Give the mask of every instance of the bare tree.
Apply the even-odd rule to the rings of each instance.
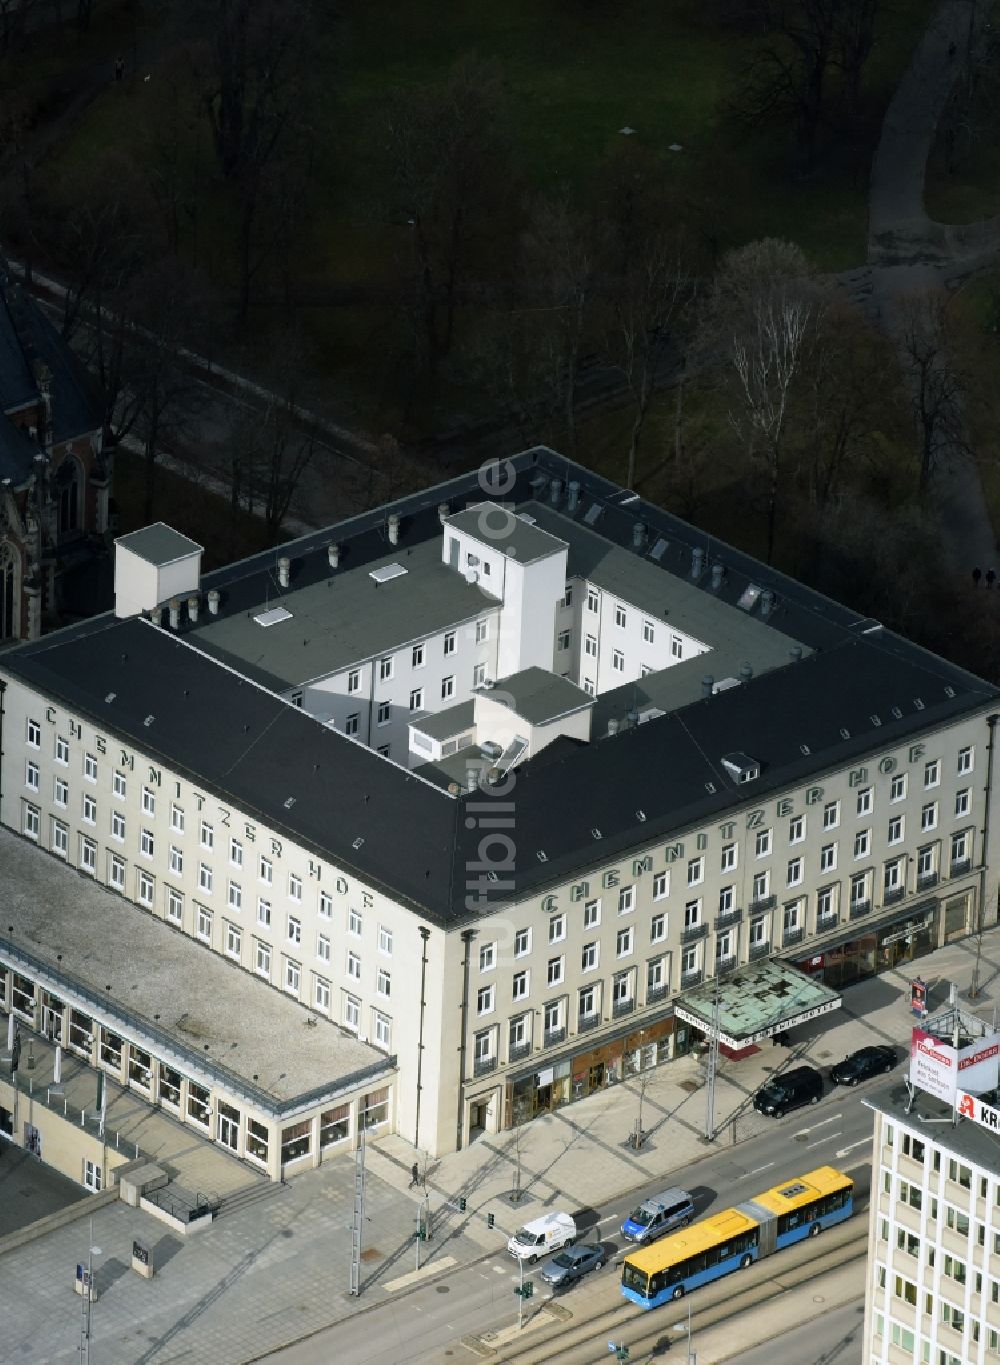
[[[949,297],[942,289],[929,289],[911,294],[902,300],[900,312],[899,345],[917,427],[920,454],[919,490],[922,497],[927,494],[935,472],[949,455],[966,451],[962,406],[962,385],[951,345],[954,322]]]

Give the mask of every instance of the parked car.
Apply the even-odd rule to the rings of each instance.
[[[603,1247],[597,1244],[584,1244],[563,1251],[551,1259],[541,1272],[541,1279],[555,1288],[567,1288],[591,1271],[599,1269],[604,1265],[605,1259]]]
[[[834,1084],[852,1086],[875,1075],[888,1073],[895,1067],[897,1058],[895,1049],[885,1045],[870,1045],[857,1050],[831,1068],[830,1077]]]
[[[633,1209],[621,1226],[623,1237],[642,1246],[676,1228],[687,1225],[693,1220],[695,1211],[690,1193],[677,1187],[672,1187],[644,1201]]]
[[[561,1248],[572,1246],[577,1236],[575,1220],[568,1214],[556,1211],[536,1218],[517,1231],[508,1241],[508,1253],[517,1259],[526,1259],[531,1263],[548,1254]]]
[[[802,1066],[772,1078],[759,1088],[753,1099],[753,1107],[763,1114],[777,1117],[803,1105],[817,1103],[823,1092],[823,1082],[819,1071],[809,1066]]]

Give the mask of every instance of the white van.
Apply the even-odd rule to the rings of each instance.
[[[540,1258],[565,1246],[571,1246],[577,1237],[577,1229],[574,1219],[566,1213],[552,1212],[531,1221],[513,1235],[508,1242],[508,1253],[517,1259],[526,1259],[532,1264]]]

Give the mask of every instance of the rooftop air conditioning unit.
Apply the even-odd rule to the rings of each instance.
[[[481,744],[480,748],[483,755],[492,760],[498,759],[503,754],[503,746],[497,742],[493,741],[486,741]]]

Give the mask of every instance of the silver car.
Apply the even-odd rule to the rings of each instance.
[[[604,1265],[605,1259],[603,1247],[596,1244],[586,1244],[566,1249],[551,1259],[541,1271],[541,1279],[555,1288],[567,1288],[592,1270],[600,1269]]]

